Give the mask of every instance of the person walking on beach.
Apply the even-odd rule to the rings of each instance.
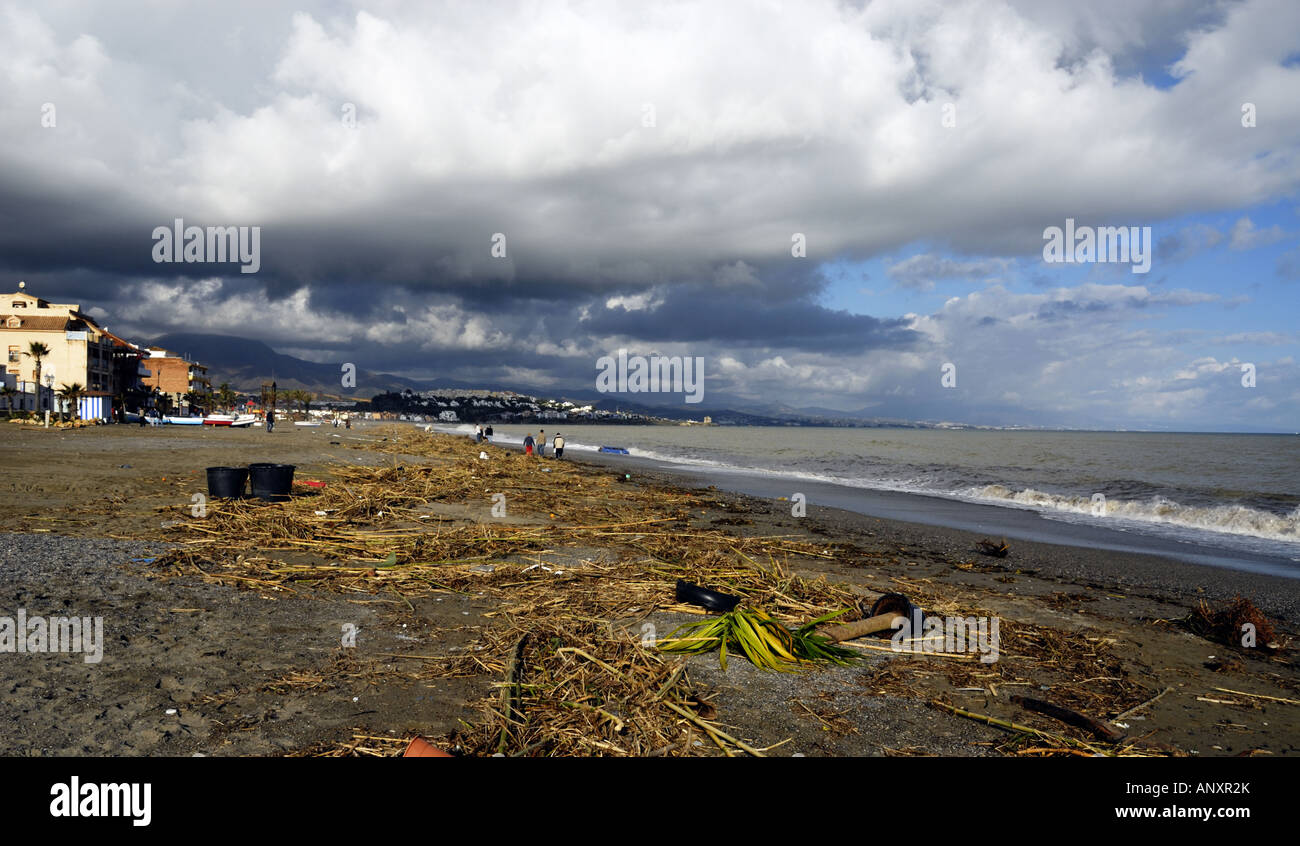
[[[528,433],[523,442],[524,451],[525,455],[532,455],[534,452],[534,446],[535,442],[532,433]]]
[[[485,432],[485,440],[490,443],[492,437],[494,433],[492,425],[487,425]]]
[[[274,427],[274,413],[268,409],[264,414],[265,420],[265,428],[268,433],[272,432]]]
[[[544,430],[540,430],[536,441],[537,447],[537,453],[538,457],[544,457],[547,440]]]
[[[476,444],[481,444],[483,440],[484,436],[483,427],[480,423],[476,427],[475,436]]]
[[[557,432],[552,441],[554,448],[555,459],[558,460],[562,459],[565,443],[564,438]]]

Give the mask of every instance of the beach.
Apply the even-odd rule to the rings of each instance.
[[[105,618],[102,662],[65,654],[4,654],[5,755],[182,755],[398,754],[413,733],[468,754],[489,754],[502,742],[506,754],[719,754],[737,750],[716,732],[770,755],[1076,754],[1096,742],[1085,732],[1024,708],[1009,697],[1029,694],[1124,726],[1125,740],[1098,753],[1185,755],[1295,754],[1300,745],[1300,676],[1289,656],[1217,643],[1180,624],[1198,605],[1246,596],[1270,617],[1286,643],[1300,624],[1296,579],[1115,550],[1013,539],[1005,559],[979,554],[970,530],[874,517],[809,501],[805,517],[794,515],[789,500],[727,492],[725,475],[683,474],[617,457],[575,453],[573,461],[525,459],[514,448],[374,423],[347,429],[281,427],[274,431],[107,426],[62,432],[7,425],[0,451],[6,470],[0,513],[0,615],[67,613]],[[553,716],[525,690],[518,719],[502,741],[496,703],[505,672],[534,673],[540,690],[597,644],[612,650],[596,658],[628,677],[660,666],[634,646],[647,625],[660,635],[699,616],[673,599],[674,574],[725,574],[726,583],[705,585],[767,603],[792,625],[841,600],[859,617],[879,593],[902,592],[933,613],[1000,619],[1003,646],[997,662],[891,651],[885,638],[854,664],[788,673],[762,672],[734,655],[725,672],[710,653],[684,659],[696,710],[670,721],[610,692]],[[233,508],[205,499],[204,467],[258,461],[294,463],[297,478],[326,486],[296,488],[294,503]],[[953,708],[1044,732],[1019,734],[951,712]],[[492,494],[504,493],[509,511],[494,515]]]

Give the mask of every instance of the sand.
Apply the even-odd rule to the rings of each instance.
[[[328,479],[332,462],[379,464],[394,458],[354,447],[381,436],[379,428],[211,430],[114,426],[51,432],[2,423],[0,451],[6,470],[0,516],[0,613],[103,615],[106,650],[101,664],[87,664],[77,655],[0,654],[0,718],[10,718],[0,753],[11,755],[272,755],[323,749],[354,738],[446,737],[494,691],[492,674],[430,680],[408,672],[417,655],[479,648],[493,605],[487,597],[451,592],[406,604],[380,597],[301,592],[287,597],[159,575],[145,560],[166,547],[168,511],[204,492],[203,467],[265,460],[296,464],[299,478]],[[1168,687],[1174,691],[1125,722],[1153,748],[1194,755],[1295,754],[1300,747],[1300,706],[1215,691],[1219,688],[1300,700],[1300,675],[1289,657],[1244,652],[1197,637],[1175,623],[1200,599],[1246,594],[1272,615],[1288,638],[1296,629],[1296,583],[1152,558],[1019,542],[1004,561],[978,556],[967,534],[812,507],[805,518],[791,517],[788,504],[736,495],[717,497],[725,506],[700,515],[697,524],[747,534],[795,534],[863,551],[839,561],[795,561],[797,570],[851,585],[862,594],[914,589],[1012,620],[1103,640],[1125,685],[1154,695]],[[720,720],[752,745],[782,744],[772,754],[839,755],[917,754],[986,755],[1004,749],[1005,732],[937,711],[927,701],[941,695],[966,709],[1042,726],[972,667],[962,678],[933,670],[926,658],[883,653],[860,665],[797,675],[764,674],[737,660],[723,673],[713,655],[690,658],[692,675],[713,689]],[[1022,670],[1045,699],[1060,681],[1048,661]],[[636,485],[680,484],[682,479],[639,473]],[[688,618],[658,611],[648,618],[663,628]],[[355,648],[341,647],[340,635],[349,624],[360,631]],[[1217,671],[1205,665],[1227,654],[1235,660]],[[463,520],[485,518],[466,503]],[[593,461],[590,473],[610,472]]]

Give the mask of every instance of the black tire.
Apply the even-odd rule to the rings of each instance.
[[[732,611],[740,601],[740,597],[712,591],[680,579],[676,583],[676,601],[700,606],[710,610],[726,613]]]

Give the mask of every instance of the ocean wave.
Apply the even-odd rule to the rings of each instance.
[[[1163,496],[1155,496],[1140,500],[1130,500],[1108,497],[1094,504],[1092,496],[1054,494],[1030,488],[1018,490],[996,484],[967,489],[963,492],[966,498],[999,504],[1092,516],[1099,519],[1112,518],[1139,523],[1158,524],[1290,542],[1300,541],[1300,506],[1288,514],[1276,514],[1236,504],[1204,506],[1185,505]]]

